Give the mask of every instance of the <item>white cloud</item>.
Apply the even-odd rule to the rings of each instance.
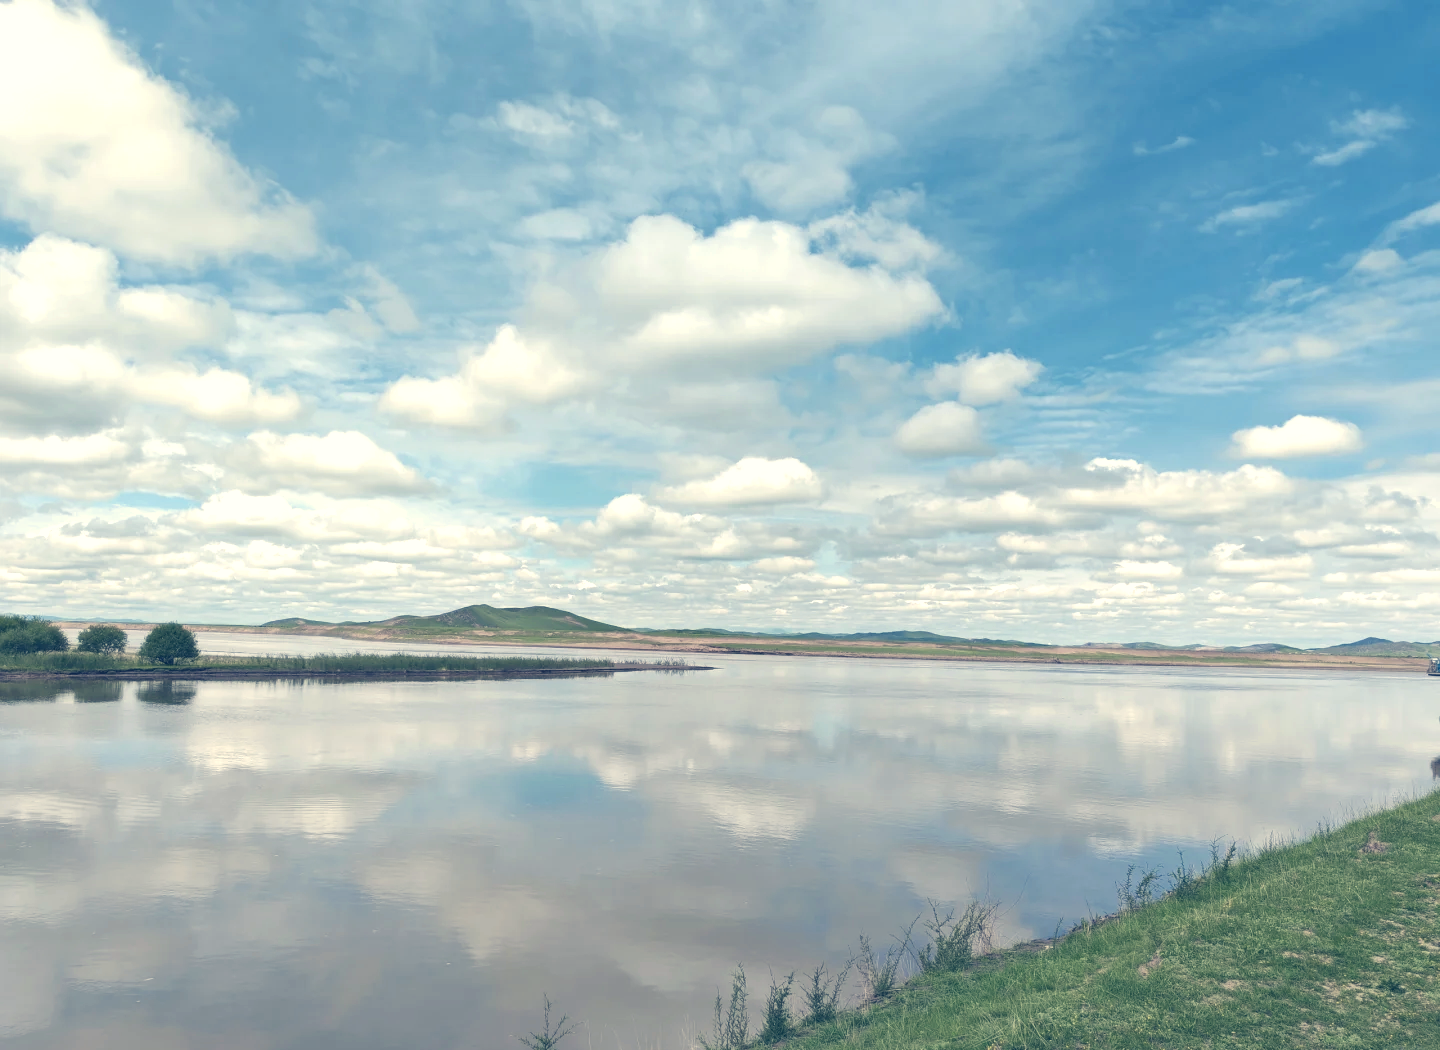
[[[1184,574],[1183,569],[1167,561],[1148,561],[1122,560],[1115,563],[1111,570],[1114,575],[1130,578],[1159,579],[1168,579],[1180,577]]]
[[[1020,396],[1022,390],[1036,381],[1045,368],[1039,362],[1014,355],[1010,350],[997,353],[957,357],[956,362],[936,365],[925,382],[926,391],[935,396],[955,392],[962,403],[977,406],[1012,400]]]
[[[663,503],[697,506],[748,506],[815,501],[823,496],[823,486],[820,479],[808,465],[795,458],[774,460],[758,457],[746,457],[706,480],[693,480],[677,486],[663,488],[657,491],[656,499]]]
[[[1363,438],[1360,430],[1355,424],[1316,416],[1296,415],[1280,426],[1261,426],[1235,431],[1230,455],[1240,458],[1286,458],[1350,453],[1363,448]]]
[[[1294,199],[1279,199],[1232,207],[1216,214],[1200,226],[1201,232],[1213,232],[1227,226],[1251,226],[1281,217],[1297,206],[1300,202]]]
[[[1142,143],[1136,143],[1133,148],[1135,156],[1157,155],[1183,149],[1195,144],[1196,139],[1183,135],[1178,135],[1175,139],[1168,143],[1159,147],[1149,148]]]
[[[246,441],[232,448],[226,463],[246,480],[228,479],[250,492],[272,492],[279,488],[321,492],[341,496],[417,492],[429,487],[416,471],[402,464],[394,454],[378,446],[367,435],[354,431],[333,431],[323,435],[295,434],[282,435],[264,431],[249,435]]]
[[[940,496],[915,496],[888,499],[876,523],[877,532],[913,536],[933,535],[951,531],[968,532],[983,532],[1004,528],[1028,527],[1046,529],[1064,524],[1068,517],[1063,512],[1042,506],[1030,497],[1018,492],[1011,491],[980,499]]]
[[[25,103],[0,106],[0,213],[35,230],[56,232],[104,245],[130,257],[186,266],[256,251],[290,258],[315,251],[317,240],[310,211],[248,173],[207,130],[196,106],[172,85],[154,75],[112,35],[98,17],[82,5],[61,6],[50,0],[12,0],[0,5],[0,97]]]
[[[1352,268],[1352,272],[1363,274],[1376,274],[1383,273],[1404,265],[1404,259],[1393,249],[1386,248],[1368,251],[1362,254]]]
[[[814,568],[815,563],[812,559],[795,557],[782,557],[763,558],[754,562],[749,567],[754,571],[769,575],[787,575],[807,571]]]
[[[234,329],[234,319],[227,304],[163,286],[125,287],[118,282],[118,263],[111,251],[44,234],[19,251],[0,252],[0,364],[7,379],[0,391],[3,420],[9,427],[45,430],[94,428],[115,422],[133,403],[176,407],[192,417],[222,424],[269,423],[293,419],[302,409],[299,397],[289,390],[266,391],[238,372],[214,366],[202,370],[171,358],[176,351],[220,345]]]
[[[983,454],[987,449],[983,436],[978,412],[972,407],[954,402],[943,402],[924,407],[899,427],[895,435],[896,445],[904,452],[915,457],[936,457]]]
[[[379,403],[381,411],[419,423],[498,432],[509,428],[506,412],[511,403],[547,404],[580,390],[586,381],[581,371],[568,365],[544,342],[523,337],[513,325],[503,325],[482,352],[469,351],[458,374],[434,380],[405,376],[390,385]]]
[[[128,382],[130,395],[136,400],[151,404],[175,407],[196,418],[227,425],[286,422],[301,414],[302,404],[297,394],[287,389],[274,392],[255,386],[247,376],[215,367],[202,372],[186,366],[135,374]]]
[[[638,363],[785,366],[841,344],[861,344],[904,331],[944,313],[933,287],[917,274],[895,274],[878,266],[859,268],[813,250],[808,232],[790,224],[743,219],[722,227],[708,237],[670,215],[635,219],[624,241],[606,248],[595,261],[592,289],[602,300],[616,331],[615,355]]]
[[[892,143],[889,137],[872,132],[856,109],[846,106],[829,106],[818,115],[811,135],[802,135],[792,131],[777,137],[771,152],[780,159],[751,161],[742,168],[742,173],[756,195],[771,208],[785,214],[802,213],[846,199],[854,187],[847,169],[857,161],[884,149]]]
[[[64,467],[114,463],[128,458],[132,451],[132,446],[112,433],[98,433],[77,437],[63,437],[52,435],[44,437],[0,438],[0,464],[25,467],[52,466]]]
[[[598,100],[591,98],[575,98],[562,93],[554,96],[546,106],[515,100],[500,102],[496,108],[496,121],[498,125],[523,139],[544,141],[568,139],[592,128],[613,130],[619,127],[619,120],[611,110]]]
[[[1262,576],[1272,578],[1298,578],[1310,576],[1315,565],[1312,556],[1305,554],[1277,557],[1247,556],[1242,543],[1219,543],[1212,548],[1208,561],[1213,572],[1230,575]]]
[[[1065,508],[1141,512],[1152,518],[1166,520],[1201,520],[1238,514],[1258,505],[1282,500],[1296,492],[1294,483],[1275,468],[1246,465],[1224,475],[1202,470],[1160,472],[1138,461],[1097,458],[1085,465],[1090,484],[1063,489],[1053,496],[1057,504]]]
[[[863,343],[903,332],[944,315],[944,308],[930,283],[912,268],[930,256],[909,229],[891,219],[864,227],[871,237],[837,236],[834,225],[811,232],[790,224],[743,218],[706,235],[669,214],[635,219],[623,238],[533,287],[522,326],[504,325],[483,353],[471,355],[456,374],[434,380],[406,375],[382,396],[381,410],[412,421],[498,433],[508,428],[507,411],[515,404],[547,404],[588,391],[621,384],[635,398],[632,382],[703,374],[705,387],[715,387],[741,375],[772,372],[848,343]],[[863,252],[907,263],[894,271],[878,261],[858,266],[846,260]],[[676,390],[641,396],[651,410]]]
[[[1388,244],[1408,234],[1440,223],[1440,201],[1423,208],[1418,209],[1389,224],[1383,233],[1381,239],[1382,244]]]
[[[1332,122],[1332,130],[1338,135],[1348,136],[1349,140],[1337,148],[1317,154],[1313,159],[1313,163],[1323,166],[1338,166],[1363,155],[1398,132],[1408,127],[1410,122],[1398,109],[1384,110],[1372,109],[1354,112],[1350,118],[1341,122]]]

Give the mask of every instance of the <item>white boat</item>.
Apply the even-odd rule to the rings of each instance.
[[[1430,661],[1427,673],[1432,676],[1440,676],[1440,658],[1432,658]]]

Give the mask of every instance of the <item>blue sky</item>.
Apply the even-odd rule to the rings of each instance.
[[[560,605],[625,625],[931,630],[1052,640],[1337,641],[1359,634],[1433,638],[1440,579],[1437,323],[1440,319],[1440,167],[1433,72],[1440,16],[1423,3],[1273,2],[1246,5],[1068,2],[771,5],[643,2],[217,4],[0,0],[0,308],[1,601],[27,612],[246,621],[298,614],[337,619],[486,603]]]

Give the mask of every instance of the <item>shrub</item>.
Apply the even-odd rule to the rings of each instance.
[[[749,1041],[748,994],[743,966],[738,966],[732,977],[731,995],[727,1009],[721,996],[717,992],[714,1015],[714,1043],[701,1036],[699,1041],[704,1050],[741,1050]]]
[[[63,632],[45,620],[35,617],[11,616],[0,616],[0,654],[16,655],[45,652],[63,652],[69,650],[69,643]]]
[[[835,1020],[838,1015],[839,996],[854,961],[845,966],[838,975],[830,976],[824,964],[819,965],[809,976],[809,984],[801,987],[806,1010],[804,1025],[815,1025]]]
[[[123,629],[110,625],[92,625],[81,631],[78,638],[77,651],[84,652],[117,655],[123,653],[127,646],[127,637]]]
[[[764,1044],[773,1044],[794,1035],[795,1027],[788,1006],[795,975],[793,971],[781,981],[776,981],[772,975],[770,988],[765,1007],[759,1041]]]
[[[952,909],[942,916],[935,901],[929,901],[933,916],[923,924],[932,937],[932,943],[922,948],[916,955],[922,972],[955,972],[965,969],[973,958],[976,940],[988,943],[996,908],[994,904],[972,901],[958,918]]]
[[[198,657],[199,653],[193,633],[180,624],[172,622],[160,624],[147,635],[139,651],[142,660],[149,660],[168,665],[172,664],[178,659],[192,659]]]
[[[561,1040],[574,1031],[576,1026],[569,1022],[568,1016],[562,1016],[557,1023],[552,1024],[551,1019],[552,1005],[545,994],[543,1016],[544,1020],[542,1032],[518,1037],[519,1041],[531,1050],[555,1050]]]

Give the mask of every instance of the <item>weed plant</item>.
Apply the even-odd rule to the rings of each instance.
[[[795,1025],[789,1009],[789,1001],[795,979],[795,972],[791,971],[782,981],[777,981],[772,974],[770,988],[768,993],[759,1036],[759,1041],[764,1044],[773,1044],[790,1037],[795,1033]]]
[[[562,1015],[558,1021],[552,1024],[551,1017],[552,1005],[546,994],[544,1000],[542,1032],[519,1037],[519,1041],[531,1050],[555,1050],[560,1041],[575,1030],[576,1024],[570,1023],[567,1015]]]
[[[877,954],[867,936],[862,934],[858,939],[858,949],[851,961],[864,986],[862,993],[864,1003],[876,1003],[889,998],[901,984],[900,968],[911,948],[913,930],[919,917],[894,938],[895,942],[881,955]]]
[[[915,955],[921,972],[953,973],[964,969],[973,959],[977,942],[989,949],[989,934],[998,905],[988,902],[972,901],[958,918],[953,909],[941,916],[938,904],[933,900],[928,902],[933,915],[922,924],[930,934],[932,943],[921,948]]]
[[[839,1011],[839,997],[854,962],[848,962],[838,974],[831,976],[823,962],[808,975],[808,984],[802,986],[801,993],[806,1012],[803,1023],[807,1026],[826,1023],[835,1019]]]
[[[727,1005],[718,992],[715,1001],[713,1043],[700,1036],[699,1042],[705,1050],[739,1050],[749,1042],[748,991],[743,966],[738,966],[733,974],[730,999]]]

